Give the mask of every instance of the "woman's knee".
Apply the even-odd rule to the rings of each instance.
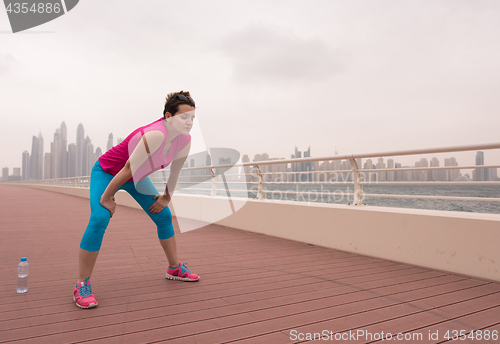
[[[100,212],[95,214],[91,214],[90,220],[89,221],[89,225],[97,231],[101,232],[105,233],[104,232],[108,225],[110,221],[110,215],[109,211],[105,211],[107,212]]]
[[[165,207],[159,214],[163,220],[168,222],[172,222],[172,215],[170,209],[167,207]]]
[[[174,231],[172,221],[172,215],[168,207],[166,207],[159,213],[155,215],[159,215],[154,217],[153,220],[157,226],[157,230],[159,239],[167,239],[173,236],[174,235]]]
[[[167,226],[169,225],[165,226],[158,226],[157,229],[158,238],[161,240],[169,239],[170,238],[174,236],[175,234],[174,230],[173,225]]]
[[[85,231],[80,244],[80,248],[90,251],[99,251],[101,246],[105,231],[108,225],[110,220],[110,216],[109,211],[106,210],[106,212],[92,212],[88,225]]]

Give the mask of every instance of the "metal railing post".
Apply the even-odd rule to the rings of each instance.
[[[357,161],[353,158],[349,158],[350,163],[352,168],[354,183],[354,195],[353,204],[356,205],[361,205],[363,200],[363,186],[359,169],[357,165]]]
[[[254,166],[254,169],[257,173],[258,178],[259,178],[257,194],[257,199],[263,199],[264,189],[264,179],[260,170],[259,166],[256,163]]]
[[[212,185],[211,196],[216,196],[217,188],[216,178],[215,173],[212,166],[211,168],[210,166],[211,177]]]

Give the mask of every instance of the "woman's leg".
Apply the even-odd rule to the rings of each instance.
[[[172,222],[172,215],[167,205],[161,212],[153,214],[149,213],[149,207],[157,200],[152,197],[159,194],[157,190],[147,176],[145,179],[134,184],[134,182],[126,182],[123,188],[132,195],[142,208],[155,223],[157,226],[158,237],[169,262],[169,267],[166,276],[167,279],[187,281],[199,281],[199,276],[193,273],[183,264],[179,262],[176,245],[175,235]]]
[[[174,267],[178,266],[179,265],[179,261],[177,253],[176,243],[175,234],[174,236],[168,239],[159,239],[161,245],[164,251],[169,263],[169,266]]]
[[[150,213],[149,208],[156,200],[152,197],[159,194],[156,188],[147,176],[146,178],[138,182],[128,182],[124,184],[123,189],[127,191],[139,204],[156,225],[157,227],[158,238],[168,260],[170,266],[174,267],[179,265],[175,236],[172,221],[172,215],[167,205],[161,212],[154,214]]]
[[[97,161],[91,172],[90,183],[90,198],[91,214],[89,222],[81,241],[80,245],[79,260],[79,282],[85,281],[86,276],[90,278],[101,246],[104,234],[110,220],[110,212],[100,204],[100,200],[103,193],[110,182],[114,177],[110,174],[105,172]]]
[[[90,277],[92,273],[99,251],[90,251],[84,250],[80,248],[79,257],[79,279],[77,283],[85,281],[86,276]]]

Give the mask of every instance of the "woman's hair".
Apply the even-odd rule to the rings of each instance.
[[[189,91],[185,92],[181,90],[180,92],[174,92],[167,95],[164,107],[163,114],[164,119],[166,112],[169,112],[172,116],[176,115],[178,111],[179,105],[183,104],[187,104],[195,108],[195,102],[191,97]]]

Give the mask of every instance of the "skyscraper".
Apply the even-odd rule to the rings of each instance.
[[[373,172],[365,172],[364,179],[367,182],[374,182],[378,181],[377,176],[378,176],[377,173]],[[363,169],[368,170],[374,169],[374,167],[371,159],[367,159],[364,165]]]
[[[448,169],[450,170],[446,170],[446,178],[445,180],[451,181],[455,181],[456,179],[460,177],[460,170],[458,169]],[[458,163],[454,157],[449,158],[445,159],[445,166],[458,166]]]
[[[473,173],[474,177],[473,176],[474,181],[483,181],[487,180],[485,177],[485,172],[483,168],[476,168]],[[484,152],[480,151],[478,151],[476,155],[476,166],[484,165]]]
[[[85,140],[86,144],[85,147],[86,151],[85,158],[86,158],[85,163],[85,174],[83,175],[89,176],[91,172],[93,165],[95,162],[95,156],[94,147],[89,137],[87,136]]]
[[[376,166],[377,169],[384,169],[386,168],[385,165],[383,158],[378,158],[378,162]],[[386,181],[386,171],[380,171],[382,172],[378,172],[378,181]]]
[[[43,178],[43,157],[44,143],[41,131],[38,136],[39,137],[33,136],[32,139],[32,147],[30,159],[29,164],[29,168],[28,179],[38,180]]]
[[[314,166],[312,162],[304,162],[303,164],[303,171],[309,172],[305,175],[308,177],[303,179],[309,181],[313,181],[313,176],[314,174],[310,172],[314,171]],[[312,157],[311,156],[311,150],[310,146],[309,146],[307,151],[304,151],[304,158]]]
[[[44,161],[43,163],[44,155],[44,140],[41,132],[40,131],[38,138],[38,158],[37,175],[37,179],[43,179],[43,167]]]
[[[430,180],[434,181],[438,181],[441,180],[440,177],[440,172],[443,170],[430,170],[431,172],[431,176]],[[439,167],[439,161],[437,157],[433,157],[430,162],[430,167]]]
[[[61,166],[62,146],[61,137],[59,128],[57,128],[55,133],[54,134],[54,140],[52,144],[51,145],[51,160],[52,158],[51,165],[52,165],[51,170],[51,178],[61,178]]]
[[[488,169],[489,171],[489,180],[492,181],[496,181],[498,178],[497,168],[490,168]]]
[[[106,151],[110,150],[113,146],[113,135],[111,132],[108,137],[107,146]]]
[[[59,174],[61,178],[67,178],[68,176],[68,161],[67,140],[67,128],[65,123],[64,121],[61,123],[60,130],[61,148]]]
[[[67,128],[65,122],[63,121],[60,126],[61,148],[62,147],[63,150],[67,150]]]
[[[432,171],[430,170],[415,170],[417,171],[413,171],[413,180],[416,181],[425,181],[432,180]],[[420,161],[415,163],[415,167],[429,167],[429,164],[427,159],[422,157]]]
[[[76,143],[72,143],[68,145],[68,177],[76,177]]]
[[[29,166],[30,156],[28,151],[26,149],[22,154],[22,180],[27,180],[29,175]]]
[[[9,169],[8,167],[4,167],[3,169],[2,167],[2,181],[7,181],[8,179],[9,173]]]
[[[68,161],[69,157],[68,152],[67,150],[63,150],[61,153],[61,157],[60,162],[61,160],[61,167],[60,165],[61,171],[61,178],[67,178],[69,175],[69,168]]]
[[[395,181],[395,171],[386,171],[387,181]],[[388,159],[387,162],[387,169],[394,168],[394,160],[392,159]]]
[[[91,140],[88,135],[87,135],[84,141],[83,146],[82,167],[82,176],[86,176],[90,175],[90,171],[89,166],[90,162],[93,158],[93,145],[91,149],[89,149],[89,145],[91,145]]]
[[[95,151],[95,160],[96,160],[102,155],[102,151],[100,147],[97,147]],[[95,161],[94,162],[95,164]]]
[[[299,163],[292,163],[291,166],[292,172],[297,172],[301,171],[301,164]],[[291,155],[291,159],[298,159],[302,157],[301,153],[297,148],[295,145],[295,153]],[[293,181],[300,181],[300,178],[299,173],[293,173],[292,175]]]
[[[37,157],[38,147],[38,142],[37,137],[33,135],[32,138],[32,143],[30,159],[28,174],[27,178],[30,179],[36,179],[36,164],[38,156]]]
[[[77,128],[76,143],[76,165],[75,172],[76,176],[82,176],[83,169],[84,145],[84,129],[82,124],[80,123]]]
[[[395,171],[395,180],[398,181],[404,181],[405,179],[405,175],[404,171]],[[402,167],[401,163],[395,163],[395,168],[402,168]]]
[[[29,166],[28,179],[36,179],[37,162],[38,156],[37,154],[38,150],[38,141],[36,136],[32,136],[32,143],[30,161]]]
[[[49,152],[45,153],[44,162],[44,174],[43,179],[52,179],[52,169],[51,171],[52,165],[51,153],[47,153]]]
[[[291,172],[310,172],[314,171],[314,164],[311,162],[301,162],[297,163],[291,163]],[[292,173],[292,181],[307,182],[313,180],[313,173]],[[302,154],[295,145],[295,153],[291,155],[291,159],[297,159],[302,158]],[[304,158],[311,156],[311,149],[309,145],[308,150],[304,151]]]

